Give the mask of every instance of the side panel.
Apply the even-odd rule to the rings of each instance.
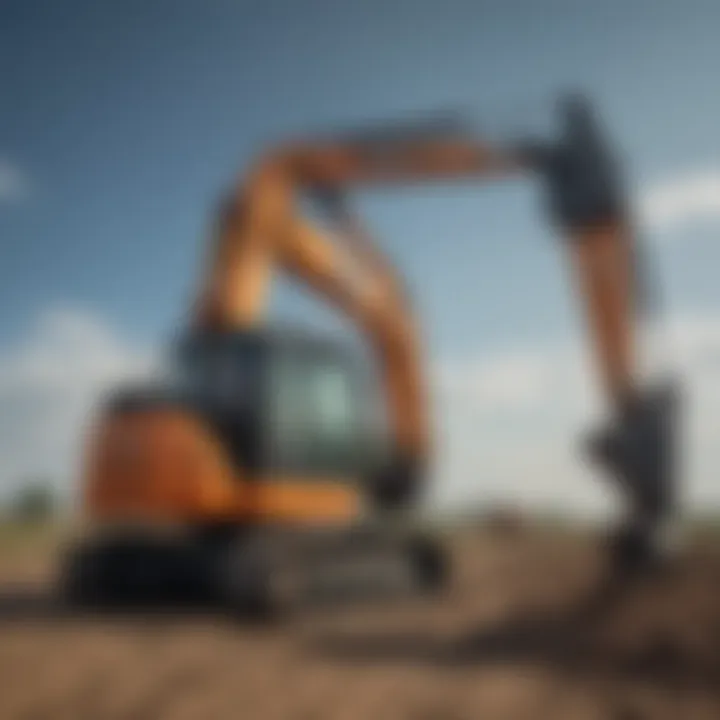
[[[220,444],[199,420],[182,411],[158,409],[106,418],[91,440],[84,487],[84,509],[91,520],[105,522],[183,522],[192,523],[268,521],[272,522],[326,524],[345,523],[358,516],[362,501],[356,486],[342,478],[303,476],[292,477],[279,475],[244,478]]]

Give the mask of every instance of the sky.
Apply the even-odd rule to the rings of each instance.
[[[720,340],[720,243],[720,97],[717,93],[719,5],[712,0],[505,0],[355,0],[255,1],[129,0],[119,3],[78,0],[0,0],[0,493],[34,474],[46,474],[65,488],[72,482],[82,424],[99,391],[116,378],[144,367],[182,320],[194,293],[211,213],[220,194],[267,148],[293,135],[448,109],[467,112],[480,132],[494,139],[547,129],[554,96],[578,88],[591,95],[624,158],[637,213],[654,257],[675,336],[674,347],[691,379],[692,485],[695,502],[720,502],[712,477],[720,467],[711,431],[720,411],[712,392]],[[429,353],[439,445],[436,486],[446,501],[505,496],[590,509],[603,501],[569,449],[595,404],[580,322],[562,249],[545,223],[536,186],[524,182],[481,187],[449,186],[364,194],[356,203],[412,284]],[[278,282],[270,314],[330,326],[335,318],[293,288]]]

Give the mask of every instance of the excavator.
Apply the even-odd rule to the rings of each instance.
[[[402,278],[351,210],[347,195],[354,189],[387,188],[419,182],[486,181],[536,177],[546,190],[549,214],[570,258],[608,406],[608,423],[590,436],[586,447],[622,495],[626,516],[619,522],[609,547],[615,566],[634,572],[663,553],[662,539],[675,510],[675,421],[679,396],[673,378],[645,385],[636,359],[642,276],[638,242],[616,161],[592,106],[583,96],[571,96],[559,102],[559,136],[491,145],[458,119],[394,124],[290,142],[263,155],[221,205],[210,256],[189,326],[173,346],[167,377],[150,387],[120,389],[106,400],[89,443],[82,498],[92,532],[69,553],[63,581],[73,598],[116,597],[146,583],[169,587],[181,576],[197,587],[200,579],[235,607],[276,607],[299,587],[298,566],[307,580],[319,566],[342,570],[372,545],[381,557],[398,557],[416,586],[437,591],[450,577],[449,556],[440,540],[424,531],[384,532],[415,509],[427,486],[432,446],[420,327]],[[305,284],[354,324],[369,353],[304,329],[271,327],[263,318],[274,273],[283,272]]]

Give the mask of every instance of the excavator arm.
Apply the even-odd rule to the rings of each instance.
[[[613,161],[587,105],[575,99],[563,107],[565,126],[558,142],[518,142],[502,148],[483,143],[457,123],[402,126],[293,144],[265,158],[229,201],[197,313],[199,325],[227,329],[250,325],[260,320],[272,267],[281,266],[314,288],[356,322],[369,338],[381,362],[395,437],[403,455],[422,462],[428,452],[428,431],[416,325],[400,282],[389,264],[338,201],[348,189],[366,186],[389,186],[416,182],[473,181],[528,175],[538,176],[546,189],[552,218],[566,241],[613,422],[593,443],[593,450],[619,479],[636,514],[656,519],[668,511],[670,493],[669,458],[659,450],[668,446],[671,400],[646,397],[640,388],[635,351],[637,279],[632,227]],[[330,202],[335,232],[323,231],[301,215],[297,198],[307,194]]]
[[[234,228],[232,236],[243,235],[243,239],[225,239],[216,257],[216,264],[209,276],[208,293],[214,296],[215,310],[205,307],[203,312],[228,316],[224,322],[241,325],[260,315],[269,267],[283,256],[271,257],[278,247],[270,239],[283,234],[277,227],[293,220],[295,201],[300,192],[337,201],[347,189],[368,186],[499,178],[538,173],[551,189],[554,205],[573,203],[574,190],[569,184],[590,176],[590,200],[596,207],[555,209],[562,232],[570,239],[571,258],[579,290],[584,302],[603,381],[613,407],[622,406],[634,383],[632,240],[621,198],[610,196],[618,190],[606,176],[605,158],[587,157],[587,143],[594,138],[572,136],[579,132],[572,126],[569,133],[576,146],[552,147],[537,143],[498,148],[477,140],[461,123],[445,120],[347,134],[321,141],[296,143],[263,160],[247,185],[243,185],[231,205],[236,213],[240,206],[248,208],[243,217],[244,228]],[[353,238],[353,219],[346,213],[338,219],[345,234]],[[376,262],[379,252],[372,250]]]

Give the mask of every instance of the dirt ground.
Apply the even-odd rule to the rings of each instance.
[[[498,535],[485,530],[459,533],[452,541],[457,570],[452,587],[443,599],[391,602],[357,608],[310,609],[282,625],[261,627],[235,622],[209,610],[179,612],[159,611],[110,617],[57,615],[44,594],[53,553],[37,550],[0,557],[0,719],[177,720],[193,718],[380,720],[559,719],[720,718],[720,557],[708,543],[688,549],[672,570],[629,587],[604,584],[600,548],[592,536],[525,529]]]

